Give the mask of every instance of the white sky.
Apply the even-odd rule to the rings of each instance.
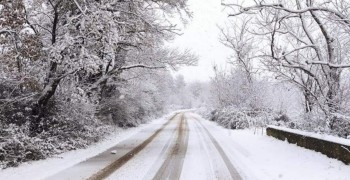
[[[186,48],[190,49],[199,56],[198,66],[194,67],[185,67],[179,70],[176,74],[182,74],[187,82],[198,81],[208,81],[213,74],[212,65],[217,64],[223,67],[226,65],[227,58],[231,53],[230,49],[223,46],[219,41],[219,31],[217,25],[223,24],[225,20],[228,20],[227,13],[223,13],[223,8],[221,5],[221,0],[189,0],[188,4],[190,9],[193,13],[193,17],[184,30],[183,35],[176,38],[171,44],[174,46],[181,48]]]

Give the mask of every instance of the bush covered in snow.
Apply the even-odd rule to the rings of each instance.
[[[119,126],[120,127],[134,127],[142,123],[146,115],[145,111],[143,107],[135,104],[137,101],[127,98],[129,99],[121,99],[117,97],[107,99],[102,102],[99,107],[98,110],[97,116],[105,123]]]
[[[346,138],[350,139],[350,117],[338,114],[334,114],[330,120],[328,120],[329,125],[331,134],[334,134],[339,136],[340,137]]]
[[[4,168],[16,166],[27,161],[43,159],[60,153],[79,148],[83,148],[92,143],[97,141],[110,131],[110,127],[103,124],[95,118],[92,104],[87,103],[83,103],[84,98],[80,97],[74,98],[75,94],[71,92],[67,94],[60,91],[61,95],[52,101],[46,115],[41,118],[40,125],[41,133],[33,135],[30,130],[30,122],[38,117],[31,115],[31,101],[0,102],[0,168]]]
[[[327,117],[324,115],[313,112],[303,114],[298,118],[293,120],[285,125],[286,127],[294,129],[297,129],[310,132],[314,132],[324,134],[330,134],[344,138],[346,138],[350,139],[350,117],[344,115],[338,114],[332,114],[331,116]]]
[[[227,128],[234,129],[243,129],[251,127],[264,127],[269,124],[284,124],[289,122],[289,118],[285,114],[281,113],[274,112],[268,109],[253,109],[243,108],[229,107],[219,109],[212,111],[210,119],[212,121],[214,121]]]
[[[7,125],[2,124],[0,131],[1,138],[0,141],[0,168],[4,168],[17,166],[21,163],[29,161],[42,159],[61,153],[71,150],[87,147],[90,144],[97,141],[107,132],[108,128],[105,126],[101,126],[91,127],[82,125],[69,120],[60,123],[59,127],[53,127],[37,136],[33,137],[29,136],[29,128],[28,124],[18,126],[13,124]]]
[[[284,126],[285,127],[311,132],[314,132],[324,134],[330,134],[344,138],[350,139],[350,117],[339,114],[333,114],[328,118],[323,115],[315,113],[306,113],[301,115],[294,119],[290,119],[285,113],[281,112],[276,112],[269,109],[259,109],[239,108],[230,106],[225,108],[213,110],[209,114],[202,110],[198,111],[204,117],[216,122],[226,128],[233,129],[242,129],[254,127],[265,127],[268,125]]]

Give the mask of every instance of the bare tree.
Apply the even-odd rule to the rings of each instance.
[[[220,39],[221,43],[225,45],[227,47],[233,50],[234,54],[234,56],[230,58],[230,63],[235,66],[240,68],[245,72],[247,79],[250,83],[252,83],[253,77],[253,71],[252,58],[254,49],[253,45],[254,47],[253,37],[248,35],[249,31],[248,27],[249,19],[244,19],[241,20],[243,21],[237,21],[233,24],[231,26],[227,27],[224,29],[223,27],[219,27],[221,34],[222,37]]]
[[[341,76],[344,68],[349,68],[349,54],[347,50],[349,45],[350,40],[348,2],[336,0],[328,1],[299,0],[291,1],[263,1],[254,1],[255,5],[246,6],[236,3],[228,3],[224,4],[235,11],[228,16],[232,17],[238,17],[243,15],[252,18],[250,25],[254,26],[248,36],[261,40],[261,47],[255,57],[260,59],[263,64],[271,71],[277,74],[279,77],[283,77],[298,85],[302,89],[305,99],[306,112],[312,110],[313,105],[317,104],[327,116],[333,113],[341,110],[340,87]]]

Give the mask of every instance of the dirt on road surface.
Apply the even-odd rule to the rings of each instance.
[[[188,131],[187,122],[184,117],[184,114],[182,114],[180,123],[179,124],[177,132],[178,132],[177,138],[175,144],[170,151],[168,156],[162,165],[157,172],[154,178],[152,178],[158,180],[167,179],[180,179],[181,171],[183,166],[184,160],[185,157],[188,144]]]
[[[189,112],[182,112],[176,114],[167,120],[156,126],[144,130],[130,138],[125,140],[106,151],[96,156],[52,176],[47,179],[129,179],[186,179],[229,179],[238,180],[242,179],[240,175],[220,144],[216,140],[215,138],[200,120],[194,116]]]

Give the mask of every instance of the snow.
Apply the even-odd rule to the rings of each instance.
[[[198,120],[204,125],[218,142],[228,157],[243,179],[252,180],[272,180],[276,179],[287,180],[308,180],[312,179],[323,180],[347,180],[350,176],[350,166],[346,165],[338,160],[329,158],[322,154],[267,136],[264,129],[231,130],[220,127],[216,123],[205,120],[195,114],[187,112],[185,116],[187,119],[189,130],[189,141],[184,163],[180,179],[230,179],[229,173],[220,155],[208,136],[200,126]],[[162,162],[165,158],[166,151],[169,151],[169,139],[174,138],[169,131],[165,131],[146,148],[107,179],[151,179]],[[137,168],[137,173],[134,172]]]
[[[227,179],[230,175],[228,170],[225,164],[222,160],[220,155],[213,144],[208,136],[200,126],[198,123],[191,119],[191,116],[187,116],[190,131],[189,132],[189,143],[185,160],[182,172],[181,179]]]
[[[208,121],[201,118],[197,115],[193,115],[194,117],[199,118],[221,145],[226,153],[241,175],[243,179],[254,180],[271,180],[275,179],[290,180],[309,180],[313,179],[322,180],[350,180],[350,166],[345,164],[338,160],[329,158],[323,154],[294,145],[287,142],[278,140],[274,138],[267,136],[264,129],[258,129],[258,132],[254,129],[244,130],[233,130],[225,129],[217,125],[213,122]]]
[[[286,180],[308,180],[312,179],[323,180],[348,180],[350,176],[350,166],[345,164],[338,160],[329,158],[323,154],[310,150],[267,136],[265,129],[231,130],[222,127],[213,122],[204,119],[194,113],[186,112],[185,116],[187,120],[189,131],[189,141],[184,163],[182,168],[181,179],[227,179],[230,174],[220,154],[205,130],[206,128],[221,147],[226,156],[236,169],[243,179],[252,180],[273,180],[277,179]],[[0,171],[0,179],[4,179],[8,180],[15,179],[42,179],[74,165],[110,148],[119,142],[133,137],[143,131],[151,132],[150,130],[159,128],[171,116],[167,116],[136,128],[124,130],[119,130],[110,136],[105,140],[86,149],[73,151],[62,154],[58,157],[40,161],[24,164],[17,168],[12,168]],[[114,173],[107,179],[151,179],[165,160],[169,151],[175,142],[176,136],[176,122],[169,124],[152,142]]]
[[[125,164],[119,169],[106,179],[112,180],[117,179],[125,180],[134,179],[152,179],[158,170],[161,166],[163,161],[166,157],[169,150],[174,143],[176,138],[176,133],[175,129],[177,125],[175,121],[166,126],[165,128],[154,140],[135,156],[129,161]],[[165,123],[165,121],[160,124],[160,125]]]
[[[320,134],[311,132],[307,132],[295,129],[292,129],[284,127],[269,125],[268,127],[275,129],[284,131],[288,132],[305,136],[312,137],[318,139],[319,139],[336,143],[348,146],[350,146],[350,139],[346,139],[330,135],[324,134]]]
[[[0,171],[0,179],[13,180],[23,179],[24,176],[26,180],[33,180],[44,179],[63,170],[98,154],[112,147],[118,143],[147,128],[166,119],[172,115],[172,113],[160,118],[152,121],[147,124],[140,125],[139,127],[126,129],[118,128],[115,129],[115,132],[108,136],[103,140],[85,149],[81,149],[67,152],[54,157],[43,160],[30,162],[22,164],[18,167],[5,169]]]

